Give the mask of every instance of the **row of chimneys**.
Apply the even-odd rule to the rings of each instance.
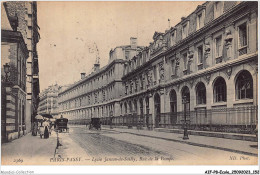
[[[100,64],[94,64],[94,72],[98,71],[100,68]],[[81,79],[84,79],[86,77],[86,73],[83,72],[79,74],[81,74]]]

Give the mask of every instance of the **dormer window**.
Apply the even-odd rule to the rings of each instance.
[[[196,15],[196,29],[198,30],[203,27],[204,27],[205,14],[205,10],[206,6],[202,5],[199,5],[195,11]]]
[[[183,25],[182,30],[182,39],[186,38],[188,35],[188,24],[187,23]]]
[[[198,26],[197,24],[199,30],[202,26],[202,14],[199,14],[197,17],[197,22]]]
[[[202,12],[198,14],[197,17],[197,30],[198,30],[204,26],[204,22],[205,16],[203,12]]]
[[[217,18],[223,14],[223,1],[217,1],[216,3],[215,1],[214,8],[214,18]]]
[[[175,43],[176,45],[176,30],[172,30],[174,31],[171,31],[170,36],[170,44],[172,47]]]
[[[125,51],[125,59],[128,60],[130,55],[129,51]]]

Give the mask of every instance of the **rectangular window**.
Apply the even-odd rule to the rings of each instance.
[[[198,63],[201,64],[203,63],[203,46],[202,45],[197,48],[198,50]]]
[[[188,33],[186,32],[188,32],[187,28],[187,24],[185,24],[184,26],[183,24],[182,37],[183,39],[186,38]]]
[[[197,17],[197,22],[198,26],[197,29],[200,29],[202,26],[202,14],[199,14]]]
[[[171,67],[172,75],[176,75],[176,70],[175,72],[176,68],[175,62],[176,62],[174,58],[172,61],[171,59]]]
[[[130,55],[129,51],[125,51],[125,59],[128,60],[130,56]]]
[[[241,48],[247,46],[247,27],[245,22],[244,24],[243,24],[238,27],[239,31],[239,48]]]
[[[172,34],[171,32],[171,45],[172,47],[175,43],[175,30]]]
[[[222,36],[220,36],[215,39],[216,52],[215,57],[217,58],[222,56]]]
[[[219,2],[215,2],[215,18],[220,17],[218,16],[222,15],[223,11],[223,6],[222,2],[218,1]]]
[[[184,69],[187,70],[187,60],[188,62],[187,57],[187,53],[186,53],[184,54],[183,55],[183,59]]]
[[[158,80],[157,79],[157,70],[155,65],[153,69],[154,77],[154,81]]]

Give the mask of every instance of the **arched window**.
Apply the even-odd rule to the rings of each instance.
[[[140,107],[140,115],[142,119],[143,116],[143,99],[141,99],[143,98],[139,99]]]
[[[196,90],[196,94],[197,104],[206,104],[206,88],[204,84],[205,83],[199,82],[197,85]]]
[[[124,106],[125,104],[125,114],[127,114],[127,103],[125,102]]]
[[[134,102],[133,106],[134,105],[133,113],[137,113],[137,100],[134,100],[133,104]]]
[[[214,84],[214,102],[226,102],[226,83],[224,79],[225,78],[220,77],[218,78],[217,79]]]
[[[170,93],[170,106],[171,112],[177,112],[177,96],[175,90],[171,90]]]
[[[171,111],[170,119],[170,123],[172,124],[176,124],[177,120],[177,97],[176,92],[175,90],[171,90],[170,93],[170,113]]]
[[[241,72],[238,76],[236,82],[236,98],[239,99],[252,99],[253,97],[253,80],[251,75],[247,70],[246,72],[245,70]]]
[[[131,101],[129,101],[129,112],[132,113],[133,112],[132,105]]]
[[[157,93],[154,95],[154,102],[155,116],[155,127],[159,127],[159,124],[161,119],[160,115],[161,111],[160,95]]]
[[[146,110],[150,111],[149,110],[149,97],[147,97],[145,98]]]
[[[182,99],[183,109],[184,111],[185,107],[184,105],[186,105],[186,111],[189,111],[190,109],[190,92],[188,87],[186,85],[184,88],[183,86],[182,93]]]

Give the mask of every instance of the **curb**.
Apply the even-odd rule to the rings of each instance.
[[[231,133],[213,132],[200,131],[192,130],[188,130],[188,134],[190,135],[203,136],[212,137],[223,138],[227,139],[240,140],[256,142],[258,141],[258,139],[255,135],[245,134]],[[174,129],[158,128],[154,128],[154,131],[159,132],[174,133],[183,134],[183,130],[178,129]],[[113,126],[114,128],[125,129],[129,129],[127,126]],[[138,128],[134,127],[130,129],[137,129]],[[143,128],[143,130],[148,130],[145,128]],[[106,127],[105,125],[102,127]]]
[[[188,133],[190,135],[204,136],[211,137],[224,138],[228,139],[239,140],[250,141],[257,142],[257,137],[254,136],[256,135],[243,134],[229,133],[213,132],[197,131],[193,130],[189,130]],[[158,132],[162,132],[173,133],[183,134],[183,130],[175,129],[156,128],[155,128],[154,130]]]
[[[204,147],[209,148],[221,150],[231,152],[243,154],[251,156],[253,156],[257,157],[259,155],[254,153],[238,150],[227,148],[220,147],[216,146],[209,145],[197,143],[186,141],[179,140],[175,139],[172,139],[160,137],[154,136],[143,134],[132,133],[132,132],[119,131],[119,132],[124,133],[126,133],[139,136],[143,136],[153,138],[160,139],[164,140],[177,142],[186,144],[194,146]]]

